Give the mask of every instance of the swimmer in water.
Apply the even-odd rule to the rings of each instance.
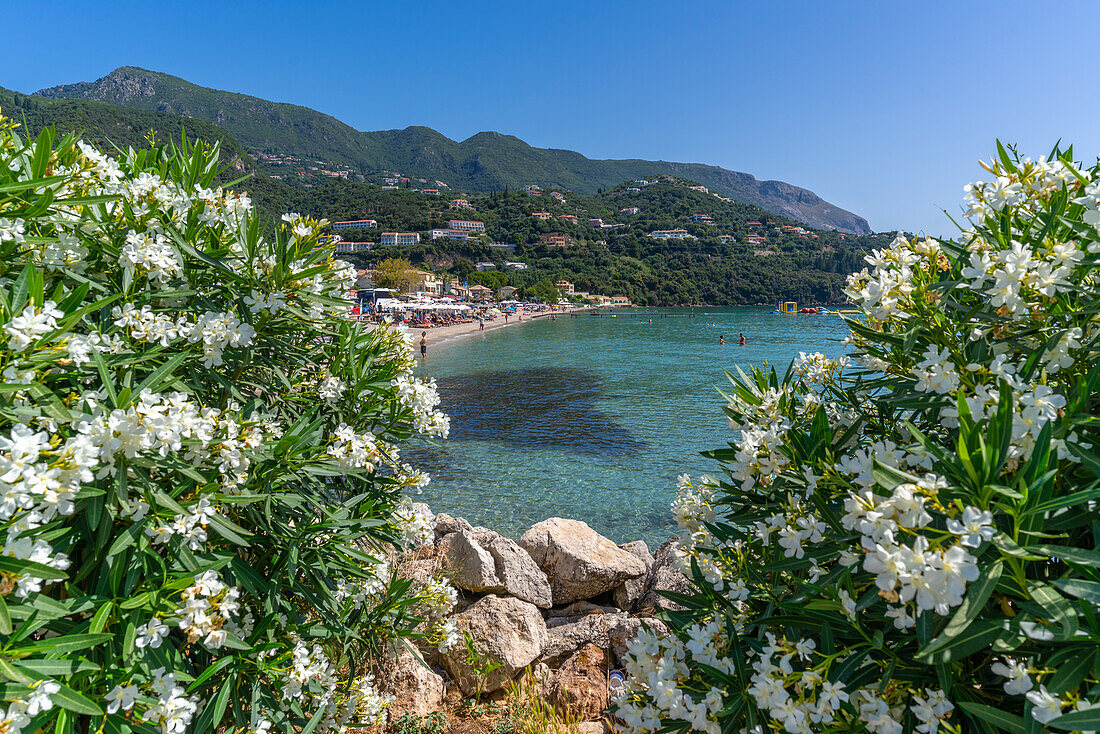
[[[746,338],[744,334],[743,333],[739,333],[739,345],[743,345],[742,346],[746,344]]]
[[[725,339],[724,335],[721,335],[719,340],[719,344],[721,345],[725,345]]]

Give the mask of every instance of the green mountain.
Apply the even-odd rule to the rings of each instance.
[[[866,220],[825,201],[812,192],[781,181],[758,181],[753,175],[701,164],[638,160],[593,160],[573,151],[535,148],[515,137],[487,131],[457,142],[430,128],[416,126],[398,130],[360,132],[330,116],[305,107],[202,87],[173,76],[132,67],[121,67],[99,80],[51,87],[35,93],[43,98],[92,100],[135,109],[173,114],[213,123],[232,133],[250,153],[305,157],[348,168],[368,176],[385,170],[442,182],[457,191],[489,191],[532,184],[590,194],[630,179],[666,174],[697,181],[718,193],[815,227],[860,234],[871,232]]]

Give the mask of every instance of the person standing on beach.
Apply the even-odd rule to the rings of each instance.
[[[505,323],[508,324],[509,320],[509,315],[506,311],[504,315],[505,319]]]
[[[479,317],[479,331],[484,331],[484,317]]]
[[[422,331],[422,335],[420,341],[420,348],[421,358],[426,357],[427,346],[427,342],[426,331]]]

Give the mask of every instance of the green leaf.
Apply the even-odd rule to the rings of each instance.
[[[1100,729],[1100,708],[1096,708],[1087,710],[1070,712],[1048,722],[1047,726],[1054,729],[1075,731],[1080,730],[1095,730]]]
[[[59,653],[68,653],[89,648],[112,639],[114,635],[107,633],[98,634],[81,634],[69,635],[38,641],[30,645],[13,649],[8,652],[14,654],[33,654],[42,652]]]
[[[100,706],[82,694],[70,688],[59,681],[60,690],[51,696],[54,703],[71,712],[92,716],[101,716],[105,713]]]
[[[10,635],[12,631],[12,623],[8,608],[6,603],[2,597],[0,597],[0,634],[6,635]]]
[[[1092,581],[1088,581],[1080,579],[1063,579],[1052,582],[1053,586],[1058,588],[1070,595],[1096,604],[1100,604],[1100,583]]]
[[[39,578],[51,580],[59,580],[69,578],[65,572],[40,563],[27,560],[22,560],[9,556],[0,556],[0,571],[6,571],[18,575],[27,574]]]
[[[1064,546],[1039,545],[1035,547],[1040,552],[1052,558],[1056,558],[1070,564],[1082,565],[1092,567],[1100,567],[1100,551]]]
[[[969,701],[961,701],[957,704],[964,712],[1001,730],[1015,734],[1025,734],[1025,721],[1019,717],[989,706]]]
[[[87,660],[59,659],[47,659],[29,660],[25,659],[17,661],[17,667],[26,669],[38,675],[49,678],[71,675],[80,672],[101,670],[99,666]]]
[[[915,657],[919,659],[926,659],[935,663],[957,661],[973,653],[986,648],[1007,631],[1007,624],[1002,620],[986,620],[971,624],[960,634],[952,638],[944,638],[942,635],[931,643],[939,646],[922,649]]]
[[[1054,674],[1046,683],[1046,687],[1051,693],[1058,695],[1076,689],[1092,669],[1094,661],[1094,652],[1092,648],[1082,647],[1073,648],[1075,655],[1070,655],[1068,660],[1064,660],[1058,665]]]
[[[110,615],[114,608],[115,601],[111,600],[102,605],[92,618],[89,629],[93,633],[99,633],[103,631],[106,625]]]
[[[1066,637],[1071,637],[1078,630],[1078,616],[1071,603],[1049,586],[1038,581],[1031,580],[1027,582],[1027,588],[1033,600],[1039,604],[1048,615],[1050,619],[1060,624]]]

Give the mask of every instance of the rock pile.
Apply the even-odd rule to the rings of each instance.
[[[433,562],[461,593],[455,621],[462,632],[468,632],[479,655],[498,666],[479,682],[464,645],[444,654],[423,650],[427,663],[442,670],[465,695],[499,690],[529,666],[543,679],[546,696],[582,719],[597,719],[607,705],[606,684],[608,669],[622,666],[627,646],[644,625],[667,634],[664,624],[650,616],[657,609],[677,608],[660,591],[688,592],[689,585],[676,564],[677,542],[662,543],[654,557],[641,540],[618,546],[581,521],[554,518],[535,524],[516,542],[459,518],[438,514],[435,520],[435,544],[421,551],[413,566],[420,569]],[[399,709],[420,712],[439,698],[442,677],[425,669],[430,675],[380,676],[380,681],[401,702],[416,702]]]

